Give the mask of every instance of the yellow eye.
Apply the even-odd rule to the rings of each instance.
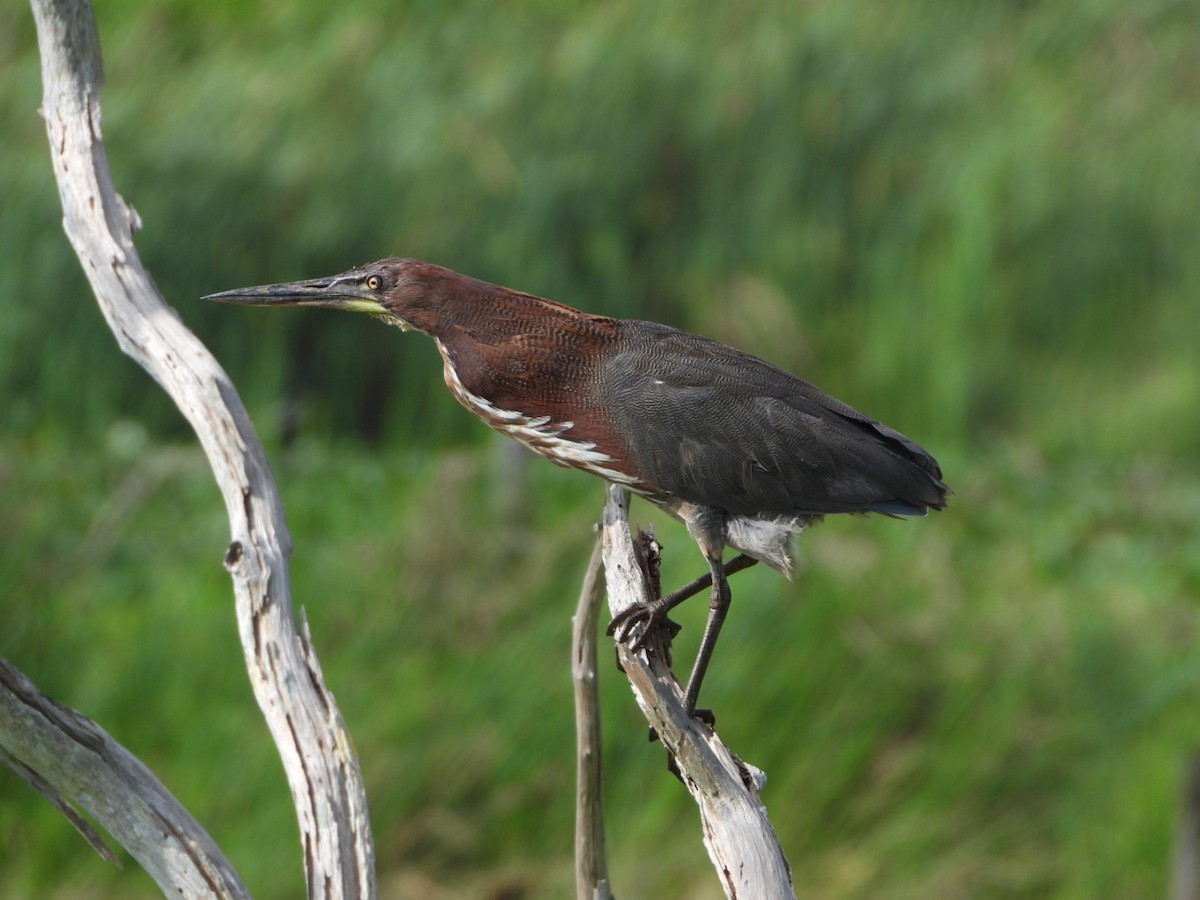
[[[371,275],[365,280],[365,284],[368,289],[372,291],[379,291],[383,286],[383,281],[381,277],[377,275]]]

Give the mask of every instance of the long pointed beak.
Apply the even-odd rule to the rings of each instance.
[[[361,285],[360,278],[334,277],[240,288],[207,295],[203,299],[219,302],[261,306],[304,305],[350,310],[377,314],[384,310],[376,294]]]

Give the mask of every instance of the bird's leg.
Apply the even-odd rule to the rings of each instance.
[[[713,575],[712,570],[662,598],[661,601],[668,611],[711,585],[713,581]],[[734,557],[728,562],[723,564],[720,568],[725,578],[756,564],[759,560],[743,553]]]
[[[625,641],[636,624],[642,622],[647,627],[629,647],[636,651],[644,648],[652,625],[665,619],[671,610],[713,583],[713,575],[711,571],[670,593],[629,607],[613,618],[606,629],[606,633],[611,636],[616,635],[618,640]],[[745,554],[739,554],[719,568],[725,577],[752,566],[759,561]]]
[[[690,715],[695,713],[700,688],[731,602],[731,594],[727,579],[727,573],[718,557],[709,559],[712,589],[710,596],[710,608],[699,650],[686,686],[684,697],[685,707]],[[707,715],[711,719],[711,711]]]

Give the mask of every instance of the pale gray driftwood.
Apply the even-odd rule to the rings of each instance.
[[[309,897],[366,899],[375,895],[374,854],[359,764],[334,699],[327,689],[306,628],[297,631],[291,603],[287,562],[290,546],[282,506],[263,451],[235,388],[212,356],[164,301],[138,258],[131,234],[139,219],[113,188],[101,138],[99,93],[103,79],[100,50],[93,13],[86,0],[31,0],[37,28],[44,83],[43,107],[55,175],[64,211],[64,227],[119,345],[161,384],[193,427],[208,458],[226,506],[233,536],[224,560],[233,580],[237,619],[252,686],[282,759],[299,821]]]
[[[45,696],[17,669],[0,658],[0,757],[62,811],[94,848],[112,862],[118,861],[87,821],[61,795],[66,792],[113,835],[128,850],[167,895],[188,898],[215,898],[237,900],[250,896],[235,871],[202,827],[141,762],[91,720]]]
[[[733,755],[713,731],[686,713],[682,690],[665,662],[657,654],[631,653],[624,644],[617,644],[620,661],[646,719],[676,761],[682,781],[699,807],[703,841],[729,899],[780,900],[795,897],[788,865],[758,795],[766,776]],[[602,525],[602,545],[610,612],[614,617],[646,596],[645,580],[636,560],[628,522],[628,492],[610,486]]]

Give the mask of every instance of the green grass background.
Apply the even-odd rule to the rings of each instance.
[[[137,244],[163,292],[232,372],[269,447],[295,543],[293,585],[363,761],[385,897],[558,897],[571,893],[572,763],[569,621],[603,496],[599,481],[534,461],[519,471],[519,503],[498,441],[447,396],[432,343],[353,316],[220,309],[195,298],[226,287],[331,273],[389,253],[418,256],[598,312],[658,319],[723,339],[786,366],[915,437],[938,456],[955,491],[950,510],[922,521],[835,518],[801,538],[805,569],[792,584],[765,570],[737,576],[735,607],[704,692],[731,747],[770,775],[764,796],[804,897],[1137,897],[1163,894],[1184,764],[1200,745],[1200,415],[1200,154],[1200,11],[1193,3],[1078,1],[1054,4],[683,2],[241,4],[113,0],[98,11],[106,65],[104,133],[118,188],[145,220]],[[285,782],[246,682],[222,557],[229,536],[218,494],[184,423],[154,384],[115,349],[63,235],[41,120],[35,34],[27,8],[0,8],[0,393],[0,651],[49,693],[92,717],[147,762],[214,835],[259,898],[301,894],[299,847]],[[621,677],[605,664],[601,673],[610,855],[621,897],[720,897],[687,795],[664,770]],[[155,896],[144,874],[103,864],[38,796],[0,771],[0,895],[13,898]],[[635,504],[665,543],[668,584],[696,575],[700,560],[682,528]],[[681,611],[680,659],[694,648],[703,610]]]

